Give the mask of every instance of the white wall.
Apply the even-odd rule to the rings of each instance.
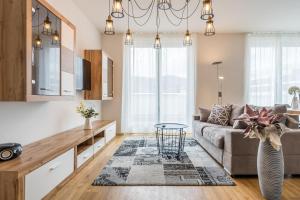
[[[219,66],[224,75],[223,88],[223,104],[229,103],[232,104],[244,104],[244,65],[245,43],[245,34],[218,34],[213,37],[208,37],[201,35],[198,36],[198,46],[197,61],[198,59],[197,75],[196,106],[210,107],[217,102],[217,69],[210,64],[216,61],[223,61],[223,64]]]
[[[24,145],[52,135],[57,133],[83,124],[83,119],[75,112],[75,108],[82,98],[82,94],[78,93],[75,101],[40,102],[31,103],[19,102],[0,102],[0,143],[11,142],[17,142]],[[75,25],[77,29],[77,49],[76,51],[78,55],[83,55],[83,49],[101,49],[101,40],[100,33],[96,28],[73,2],[72,0],[48,0],[51,5],[52,5]],[[93,104],[98,112],[101,112],[101,101],[89,101],[88,103]]]
[[[213,37],[208,37],[198,34],[197,37],[197,43],[193,43],[197,46],[197,63],[196,102],[196,107],[210,107],[217,102],[217,95],[216,68],[212,67],[211,63],[215,61],[222,60],[223,62],[222,68],[225,79],[224,78],[223,91],[223,103],[244,104],[244,58],[245,38],[245,34],[218,34]],[[114,80],[115,97],[113,101],[102,102],[102,118],[109,119],[113,119],[117,120],[118,128],[117,130],[120,134],[122,94],[122,79],[123,55],[122,51],[123,41],[123,34],[117,34],[113,36],[102,35],[102,44],[103,50],[107,52],[113,59],[115,63]]]
[[[121,124],[122,96],[122,81],[123,59],[123,34],[117,34],[113,36],[109,36],[102,34],[102,49],[113,59],[114,63],[114,96],[113,100],[109,101],[102,101],[102,113],[103,119],[117,120],[117,133],[120,133],[121,128]]]

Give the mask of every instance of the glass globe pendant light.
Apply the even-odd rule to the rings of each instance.
[[[213,18],[214,16],[212,6],[212,0],[203,0],[203,7],[201,13],[201,19],[204,20],[208,20],[209,18]]]
[[[215,35],[215,30],[212,18],[211,17],[207,20],[206,25],[206,29],[204,35],[207,36],[211,36]]]
[[[113,4],[112,11],[111,15],[115,18],[123,18],[124,16],[124,15],[122,7],[122,0],[113,0]]]
[[[104,34],[109,35],[113,35],[115,34],[113,22],[112,18],[110,14],[110,0],[108,0],[109,2],[109,13],[108,17],[106,21],[106,24]]]
[[[187,6],[187,29],[184,37],[184,41],[183,42],[184,46],[191,46],[192,44],[192,40],[191,35],[188,29],[189,24],[188,23],[188,15],[189,17],[188,12],[188,6],[189,0],[186,0]]]
[[[159,9],[163,10],[167,10],[171,8],[171,1],[169,0],[158,0],[158,1],[157,5]]]

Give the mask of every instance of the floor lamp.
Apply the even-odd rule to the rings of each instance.
[[[217,73],[218,89],[218,94],[217,92],[218,100],[218,104],[221,105],[222,105],[222,99],[223,93],[222,95],[223,83],[224,77],[225,76],[221,75],[219,65],[220,65],[224,62],[220,61],[216,61],[218,62],[213,62],[212,65],[217,67]]]

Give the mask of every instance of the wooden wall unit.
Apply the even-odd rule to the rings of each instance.
[[[45,101],[52,100],[73,99],[73,95],[75,94],[74,67],[74,55],[76,31],[75,26],[58,12],[45,0],[13,0],[5,1],[1,0],[0,3],[0,82],[0,101]],[[33,92],[33,84],[34,80],[32,62],[32,51],[33,53],[32,42],[33,26],[32,9],[33,1],[37,1],[42,6],[51,12],[55,16],[61,20],[62,28],[61,33],[62,43],[61,47],[66,48],[67,46],[68,52],[65,57],[65,51],[61,51],[60,61],[61,65],[60,86],[60,95],[38,95]],[[68,71],[65,71],[63,67],[64,63],[68,63]],[[62,72],[67,72],[69,76],[64,76]],[[65,40],[68,45],[63,45]],[[45,19],[41,18],[41,22]],[[68,91],[65,94],[64,91]]]
[[[0,200],[38,200],[54,192],[58,188],[67,182],[74,174],[88,163],[88,161],[92,160],[95,154],[99,152],[102,148],[114,138],[116,134],[114,131],[116,126],[116,122],[108,120],[98,120],[93,123],[93,130],[83,130],[83,127],[78,127],[41,140],[28,145],[24,147],[21,156],[13,160],[0,163]]]
[[[86,90],[84,93],[84,98],[87,100],[109,100],[113,99],[113,62],[111,58],[104,52],[101,50],[86,50],[85,49],[84,54],[85,59],[91,62],[91,90]]]

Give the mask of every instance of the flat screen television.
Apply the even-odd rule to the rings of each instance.
[[[76,81],[76,90],[91,90],[91,62],[88,61],[88,60],[80,58],[81,57],[76,57],[75,67]]]

